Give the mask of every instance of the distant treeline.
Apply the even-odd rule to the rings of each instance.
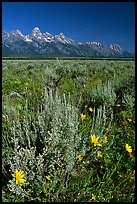
[[[125,60],[123,61],[127,60],[131,60],[133,61],[136,59],[134,58],[125,58],[127,57],[123,58],[109,58],[99,57],[101,58],[93,57],[2,57],[2,60],[55,60],[59,59],[64,60]]]

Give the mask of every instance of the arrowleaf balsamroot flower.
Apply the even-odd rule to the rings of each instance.
[[[130,154],[132,151],[131,145],[130,147],[127,143],[126,145],[126,149]]]
[[[98,157],[102,157],[102,152],[100,151],[98,151],[97,154]]]
[[[52,179],[51,178],[51,176],[49,175],[44,177],[48,180]]]
[[[92,194],[92,199],[95,200],[96,200],[96,195]]]
[[[86,116],[86,114],[85,116],[82,112],[82,114],[80,114],[82,121],[85,120]]]
[[[98,140],[99,138],[100,137],[96,137],[94,133],[92,136],[91,134],[91,140],[95,147],[96,146],[102,146],[102,144],[100,144]]]
[[[64,165],[61,161],[58,165],[59,167],[63,167]]]
[[[76,158],[80,161],[83,159],[79,154]]]
[[[15,174],[11,174],[14,178],[15,176],[16,182],[16,184],[21,183],[25,183],[26,181],[27,180],[23,179],[24,175],[24,171],[20,170],[19,172],[17,168]]]
[[[92,112],[93,112],[93,110],[90,106],[89,108],[89,111]]]

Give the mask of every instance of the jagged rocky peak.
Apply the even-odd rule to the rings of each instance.
[[[21,31],[17,29],[15,32],[15,33],[19,35],[24,36]]]
[[[64,33],[61,32],[58,36],[62,38],[66,38],[65,37]]]
[[[55,38],[59,38],[62,39],[66,38],[64,34],[65,33],[60,32],[62,33],[60,33],[57,35],[55,35]]]
[[[8,37],[10,42],[11,37],[13,39],[14,37],[15,40],[20,39],[24,39],[25,37],[20,30],[16,29],[18,30],[13,30],[10,32],[6,32],[2,33],[2,37],[7,38],[8,40]]]
[[[42,34],[39,28],[37,27],[35,27],[32,31],[32,33],[31,34],[35,36],[36,35],[42,35]]]
[[[28,38],[28,39],[32,40],[34,38],[35,39],[39,39],[39,40],[43,39],[43,35],[38,27],[36,27],[32,30],[31,34],[27,36]]]
[[[46,32],[44,33],[43,34],[43,39],[47,42],[51,42],[54,38],[55,37],[51,34],[47,32]]]
[[[37,27],[36,27],[31,31],[34,32],[40,32],[40,29]]]
[[[67,43],[74,44],[75,42],[75,41],[71,39],[66,37],[64,34],[64,33],[61,32],[59,35],[55,35],[55,37],[54,37],[56,41],[58,41],[62,43],[66,43],[69,44]]]
[[[113,44],[109,45],[110,48],[117,51],[121,51],[122,49],[119,45],[115,44]]]

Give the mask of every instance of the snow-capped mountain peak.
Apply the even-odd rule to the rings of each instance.
[[[64,34],[64,33],[61,32],[59,35],[55,35],[55,40],[61,42],[61,43],[74,44],[75,42],[75,41],[71,39],[66,37]]]
[[[43,39],[43,36],[39,28],[37,27],[36,27],[32,30],[31,34],[26,37],[29,37],[27,38],[31,40],[34,39],[39,39],[39,40]]]
[[[40,32],[40,29],[37,27],[36,27],[31,31],[34,32]]]
[[[20,36],[25,37],[20,30],[17,29],[15,32],[16,34]]]
[[[42,35],[42,34],[39,28],[37,27],[36,27],[32,30],[31,35],[35,36],[38,35]]]

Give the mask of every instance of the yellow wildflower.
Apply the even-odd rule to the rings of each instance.
[[[79,154],[76,158],[77,159],[80,161],[83,159]]]
[[[63,167],[64,165],[61,161],[58,165],[59,167]]]
[[[24,171],[20,170],[19,172],[16,168],[16,170],[15,174],[11,174],[14,178],[15,176],[16,182],[16,184],[21,183],[25,183],[26,181],[27,180],[23,179],[24,175]]]
[[[108,130],[108,128],[105,129]]]
[[[107,136],[104,135],[104,143],[107,143]]]
[[[126,145],[126,149],[130,154],[132,151],[131,145],[130,147],[127,143]]]
[[[102,152],[100,151],[98,151],[97,154],[98,157],[102,157]]]
[[[82,121],[86,118],[86,114],[85,116],[83,113],[81,115],[80,113]]]
[[[96,137],[94,133],[92,136],[91,134],[91,140],[95,147],[96,146],[102,146],[102,144],[100,144],[98,140],[99,138],[100,137]]]
[[[49,175],[44,177],[48,180],[50,180],[51,176]]]
[[[92,199],[95,200],[96,200],[96,195],[92,194]]]
[[[100,144],[98,140],[99,138],[98,136],[94,141],[94,146],[102,146],[102,144]]]
[[[89,108],[89,111],[92,112],[93,112],[93,110],[90,106]]]
[[[95,140],[96,142],[96,137],[94,133],[92,136],[91,134],[91,140],[94,145]]]
[[[93,144],[96,137],[95,134],[94,134],[92,135],[91,136],[91,140]]]

